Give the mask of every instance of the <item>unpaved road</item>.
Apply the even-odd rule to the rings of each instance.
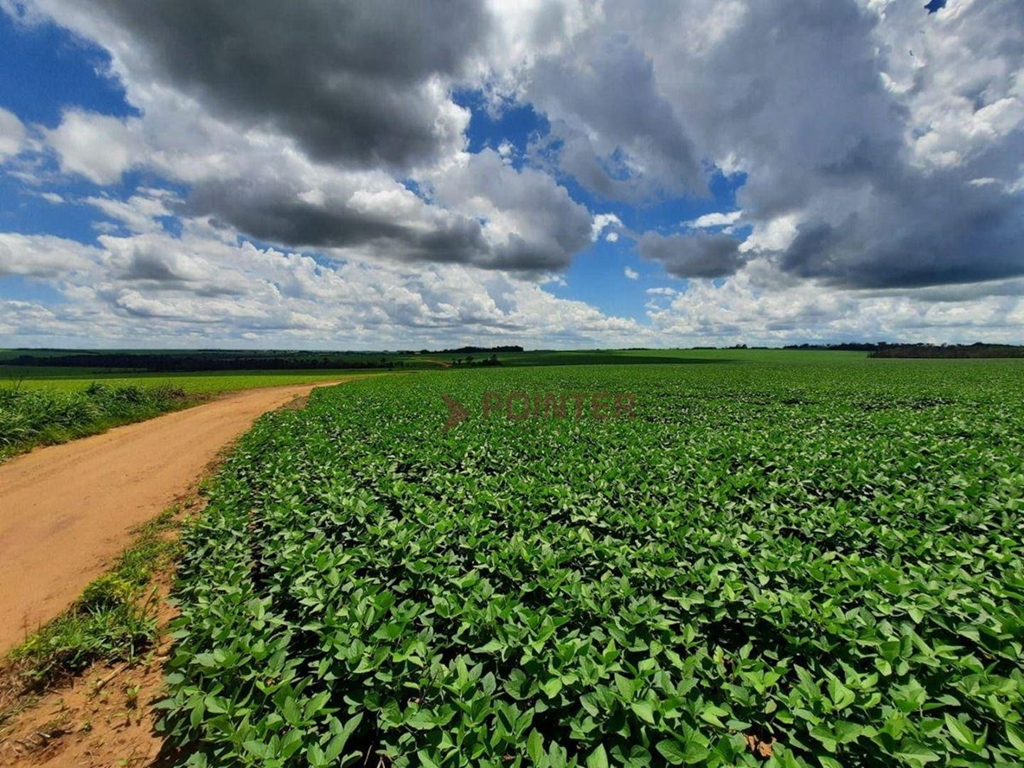
[[[244,391],[219,400],[60,445],[38,449],[0,464],[0,656],[26,637],[27,633],[58,615],[76,599],[87,584],[104,572],[131,540],[130,529],[151,519],[190,491],[219,453],[249,428],[258,416],[308,394],[313,388],[341,381]]]

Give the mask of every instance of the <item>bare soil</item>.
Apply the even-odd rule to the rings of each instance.
[[[164,696],[162,666],[170,649],[171,640],[165,628],[175,612],[164,600],[169,590],[170,573],[159,575],[156,586],[160,597],[157,617],[161,628],[161,638],[156,647],[134,664],[95,664],[81,676],[64,681],[38,696],[30,696],[21,689],[16,668],[0,669],[0,696],[0,767],[33,766],[97,768],[112,766],[159,768],[179,764],[173,752],[164,747],[163,739],[153,730],[160,713],[152,706]]]

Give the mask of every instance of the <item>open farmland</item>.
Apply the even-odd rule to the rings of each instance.
[[[98,384],[109,388],[128,387],[154,388],[159,387],[171,387],[182,390],[189,395],[217,395],[230,392],[270,387],[325,383],[356,375],[381,375],[359,371],[258,371],[198,372],[175,374],[118,372],[114,373],[68,373],[68,369],[45,369],[40,375],[37,370],[29,371],[25,377],[17,376],[8,377],[8,388],[18,388],[24,390],[46,390],[56,392],[80,392]]]
[[[1017,765],[1024,761],[1024,553],[1020,503],[1024,479],[1024,366],[1017,362],[828,361],[818,357],[804,365],[742,364],[479,370],[370,379],[315,393],[306,409],[276,412],[261,419],[220,472],[206,515],[187,533],[177,592],[180,608],[165,724],[175,742],[200,745],[190,764],[329,765],[760,765]],[[480,410],[486,393],[633,393],[634,417],[509,420],[500,412],[485,421]],[[465,404],[471,418],[445,432],[444,394]]]

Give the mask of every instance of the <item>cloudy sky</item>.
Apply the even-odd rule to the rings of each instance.
[[[1024,342],[1024,2],[1015,0],[813,0],[438,0],[434,2],[322,0],[0,0],[0,346],[237,347],[360,349],[519,343],[529,347],[681,346],[867,340]]]

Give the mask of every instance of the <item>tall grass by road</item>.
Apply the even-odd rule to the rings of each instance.
[[[127,386],[111,386],[95,383],[82,390],[69,392],[44,389],[29,389],[15,384],[0,388],[0,460],[39,445],[49,445],[100,432],[115,426],[145,419],[192,404],[198,399],[189,395],[180,387],[165,385],[153,387]]]

